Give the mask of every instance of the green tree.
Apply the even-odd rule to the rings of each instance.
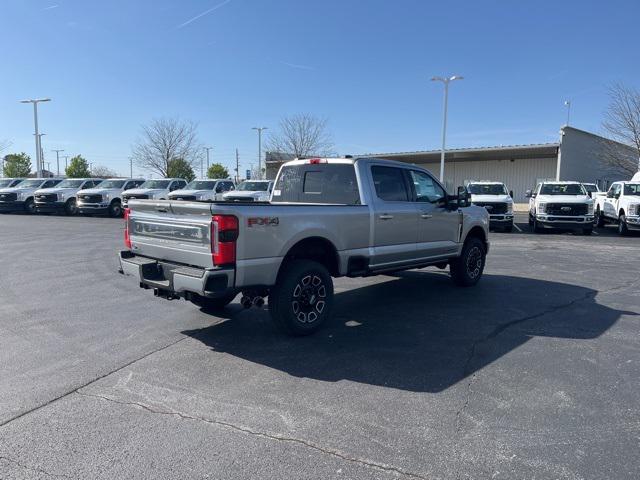
[[[25,153],[23,152],[19,154],[9,154],[4,157],[4,166],[3,173],[5,177],[27,177],[31,172],[31,162],[30,157]]]
[[[83,178],[90,177],[89,165],[86,159],[84,159],[81,155],[77,155],[70,160],[69,164],[65,170],[66,176],[69,178]]]
[[[176,158],[169,161],[167,165],[166,176],[168,178],[181,178],[185,179],[190,182],[196,177],[192,167],[188,162],[181,158]]]
[[[227,169],[223,165],[216,163],[211,164],[207,171],[207,177],[213,179],[224,179],[229,177],[229,173]]]

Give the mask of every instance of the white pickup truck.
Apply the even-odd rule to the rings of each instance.
[[[269,201],[273,187],[273,181],[267,180],[246,180],[237,186],[236,190],[227,192],[223,196],[224,201]]]
[[[607,223],[612,223],[617,224],[619,235],[625,235],[631,230],[640,230],[640,179],[637,181],[619,181],[612,184],[607,192],[600,192],[595,195],[595,210],[596,226],[603,227]]]
[[[162,179],[151,179],[146,181],[137,188],[135,188],[128,190],[122,194],[122,207],[127,208],[128,199],[151,199],[166,200],[171,192],[185,188],[188,182],[186,180],[179,178],[164,178]]]
[[[235,183],[229,179],[196,179],[191,182],[182,189],[175,190],[168,195],[168,200],[173,200],[196,201],[205,202],[222,201],[224,193],[235,190]]]
[[[488,237],[489,218],[486,209],[469,204],[466,189],[462,186],[456,196],[447,195],[445,188],[425,170],[412,165],[387,160],[366,158],[315,159],[289,161],[280,168],[270,202],[216,202],[131,200],[125,214],[125,250],[120,253],[121,272],[136,278],[136,284],[168,299],[185,298],[202,307],[222,308],[241,292],[243,306],[260,306],[268,294],[269,311],[276,325],[289,334],[304,335],[315,331],[329,318],[333,303],[333,277],[373,275],[429,266],[448,268],[455,284],[462,286],[475,285],[482,275],[489,246]]]
[[[551,228],[575,230],[580,230],[585,235],[591,235],[593,230],[594,208],[594,203],[581,183],[577,182],[546,181],[537,185],[534,191],[527,191],[526,195],[529,199],[529,224],[534,232],[539,233],[545,228]]]
[[[132,179],[113,178],[104,180],[94,187],[89,189],[84,190],[77,195],[76,200],[77,212],[81,214],[106,214],[112,217],[117,217],[121,216],[123,211],[122,202],[122,196],[125,191],[136,188],[143,184],[145,180],[140,178]]]
[[[475,205],[483,207],[488,211],[490,218],[490,228],[499,229],[506,232],[512,232],[514,219],[513,212],[513,200],[505,184],[501,182],[483,181],[472,181],[467,184],[467,188],[471,196],[471,202]]]

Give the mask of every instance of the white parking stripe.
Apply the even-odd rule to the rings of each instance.
[[[522,231],[518,226],[518,225],[514,223],[513,225],[514,227],[515,228],[520,232],[522,233]]]

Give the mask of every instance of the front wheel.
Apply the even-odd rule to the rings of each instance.
[[[593,231],[593,228],[586,228],[582,230],[583,235],[588,236],[592,235]]]
[[[113,218],[122,216],[122,207],[120,202],[116,200],[112,202],[109,206],[108,211],[108,215]]]
[[[456,285],[466,287],[475,285],[480,279],[483,273],[486,257],[485,244],[479,239],[474,237],[467,240],[464,245],[460,256],[451,261],[450,266],[450,275],[453,281]]]
[[[626,221],[626,216],[622,213],[619,218],[618,225],[618,233],[623,236],[628,234],[629,230]]]
[[[36,206],[33,198],[28,198],[30,199],[27,199],[24,205],[24,211],[28,214],[32,214],[36,213]]]
[[[601,210],[598,208],[595,215],[595,226],[598,228],[603,228],[605,225],[604,215],[603,215]]]
[[[74,198],[72,198],[66,201],[64,208],[64,212],[67,216],[71,216],[76,214],[77,213],[77,209],[76,202]]]
[[[300,336],[315,333],[330,317],[333,304],[333,281],[327,269],[320,263],[309,260],[293,260],[285,266],[279,274],[276,284],[271,290],[269,296],[269,308],[272,319],[278,328],[289,335]]]

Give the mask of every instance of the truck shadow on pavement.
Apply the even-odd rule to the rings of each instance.
[[[455,288],[446,274],[415,271],[401,273],[387,281],[336,293],[333,320],[316,335],[300,338],[287,337],[275,330],[265,311],[226,309],[229,320],[204,329],[182,332],[202,342],[216,352],[222,352],[296,376],[331,382],[345,380],[417,392],[439,392],[461,381],[537,336],[587,340],[597,338],[605,332],[624,314],[638,314],[612,309],[595,302],[597,291],[576,285],[501,275],[485,275],[476,288]]]

